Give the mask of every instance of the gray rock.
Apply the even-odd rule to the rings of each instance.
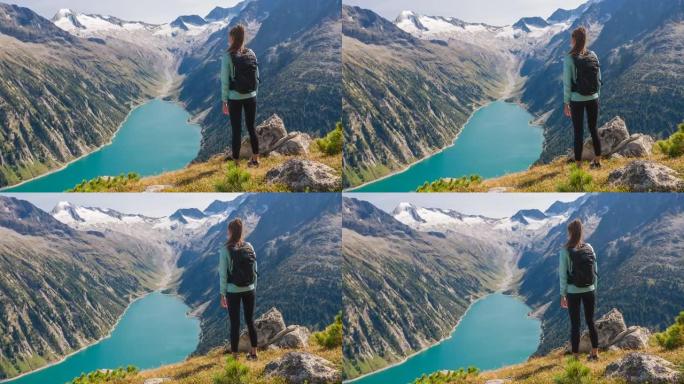
[[[630,327],[624,332],[616,337],[616,340],[612,343],[616,347],[625,350],[638,350],[645,349],[648,345],[649,340],[651,336],[651,332],[647,328],[636,326]]]
[[[502,379],[493,379],[485,382],[485,384],[504,384],[510,382]]]
[[[652,384],[657,384],[676,383],[682,379],[682,375],[677,372],[673,364],[666,360],[656,356],[639,353],[632,353],[621,359],[608,365],[605,372],[605,376],[609,378],[618,378],[624,380],[629,384],[645,383]]]
[[[152,378],[150,379],[146,379],[144,382],[144,384],[160,384],[168,382],[172,381],[171,380],[170,378]]]
[[[341,372],[335,368],[332,363],[320,357],[308,353],[296,352],[290,352],[281,358],[267,364],[263,372],[266,377],[279,377],[284,379],[288,384],[301,384],[305,383],[314,384],[341,383]]]
[[[282,314],[277,309],[273,308],[255,320],[255,326],[257,333],[258,348],[264,348],[272,344],[275,338],[276,339],[287,329]],[[250,350],[251,346],[247,329],[244,329],[240,336],[238,350],[241,352],[247,352]]]
[[[641,158],[650,156],[652,152],[653,145],[655,144],[655,140],[651,136],[640,134],[634,134],[630,139],[617,153],[622,156],[626,157],[635,158]]]
[[[628,139],[630,136],[625,123],[620,117],[616,117],[598,129],[599,141],[600,139],[602,150],[602,154],[607,154],[613,151],[619,144]],[[584,144],[583,148],[582,157],[583,160],[593,160],[595,156],[594,151],[593,143],[591,139],[587,139]]]
[[[599,338],[599,348],[607,349],[611,346],[618,336],[627,330],[626,324],[622,315],[617,309],[613,309],[595,322],[595,324]],[[588,353],[591,349],[591,343],[588,331],[584,331],[580,338],[579,353]],[[568,344],[566,348],[570,351],[570,345]]]
[[[150,185],[152,186],[148,186],[145,190],[145,193],[157,193],[162,192],[167,189],[173,187],[170,185]]]
[[[308,343],[311,333],[307,328],[302,326],[296,325],[287,328],[293,328],[290,332],[286,334],[279,340],[274,344],[278,347],[288,349],[300,349],[308,347]]]
[[[276,153],[289,156],[308,156],[309,152],[309,148],[311,144],[312,139],[308,134],[302,133],[297,132],[297,135],[285,143],[276,150]]]
[[[331,168],[324,164],[308,160],[296,159],[291,159],[281,165],[267,172],[265,179],[267,183],[272,183],[283,184],[291,190],[295,192],[331,192],[338,191],[341,187],[341,178],[335,175],[335,171]]]
[[[621,168],[614,171],[609,175],[608,180],[610,184],[627,187],[631,192],[675,192],[684,189],[684,182],[679,177],[675,171],[663,165],[651,161],[637,160]]]
[[[272,147],[280,140],[287,136],[287,131],[283,121],[278,115],[274,114],[255,128],[259,142],[259,149],[260,153]],[[247,159],[252,156],[252,151],[249,136],[248,136],[243,139],[240,152],[240,158]]]

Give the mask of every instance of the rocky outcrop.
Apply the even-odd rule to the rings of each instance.
[[[612,348],[638,350],[647,347],[650,332],[647,328],[633,326],[628,328],[625,323],[622,313],[616,309],[613,309],[595,322],[599,338],[599,348],[604,349]],[[581,353],[588,353],[591,349],[591,343],[588,331],[585,331],[581,336],[579,349]],[[566,351],[570,350],[569,344],[566,344]]]
[[[282,184],[288,187],[288,189],[294,192],[331,192],[341,190],[340,178],[335,175],[335,171],[330,167],[324,164],[308,160],[296,159],[291,159],[283,164],[269,171],[266,175],[266,182],[272,184]]]
[[[619,117],[615,117],[597,130],[601,144],[603,156],[608,156],[616,154],[626,157],[633,157],[638,158],[647,157],[651,154],[654,143],[654,139],[650,136],[641,134],[630,135],[626,125],[623,119]],[[584,142],[582,156],[583,160],[591,160],[595,157],[593,143],[591,137]]]
[[[614,171],[609,175],[608,182],[613,185],[626,187],[632,192],[675,192],[684,189],[684,182],[677,174],[677,172],[666,166],[651,161],[637,160],[621,168]]]
[[[281,358],[267,364],[264,370],[265,377],[280,377],[290,384],[298,384],[303,383],[316,384],[341,383],[341,372],[334,367],[332,363],[325,359],[308,353],[298,352],[290,352]]]
[[[616,378],[624,380],[629,384],[674,384],[679,382],[683,377],[675,368],[673,364],[666,360],[657,356],[639,353],[631,353],[625,357],[611,364],[606,367],[605,376],[609,378]]]
[[[306,327],[296,325],[286,326],[282,314],[276,308],[272,308],[255,321],[255,326],[257,333],[258,348],[263,349],[273,347],[289,349],[304,348],[308,347],[308,341],[310,333]],[[238,349],[241,352],[249,352],[251,345],[248,332],[246,329],[241,332]]]
[[[308,155],[308,147],[311,143],[311,139],[309,135],[298,132],[288,133],[283,121],[278,115],[274,114],[255,128],[259,142],[259,148],[260,154],[265,156],[273,154],[287,155],[291,156],[300,155]],[[252,157],[252,151],[249,136],[246,136],[242,142],[240,153],[241,158],[246,159]]]
[[[146,379],[144,382],[144,384],[161,384],[169,382],[171,382],[171,379],[169,378],[152,378],[150,379]]]

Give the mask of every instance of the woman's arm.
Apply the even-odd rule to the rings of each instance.
[[[599,66],[598,73],[599,80],[598,87],[598,94],[599,98],[600,98],[602,86],[602,74],[601,69]]]
[[[564,298],[567,294],[567,284],[568,286],[567,277],[567,273],[568,267],[567,262],[568,258],[565,250],[561,250],[559,256],[559,269],[558,269],[560,288],[560,295]]]
[[[227,251],[225,247],[221,247],[219,254],[219,266],[220,292],[221,295],[227,295],[227,280],[228,258]]]
[[[563,78],[564,96],[564,104],[569,104],[571,100],[572,86],[572,73],[574,64],[571,56],[567,55],[564,60]]]
[[[222,57],[221,73],[220,74],[221,81],[222,99],[224,103],[228,101],[230,81],[230,68],[232,64],[229,56],[226,52]]]

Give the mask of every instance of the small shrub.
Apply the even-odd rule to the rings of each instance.
[[[213,384],[246,384],[248,381],[249,368],[235,359],[231,356],[228,356],[226,366],[224,367],[224,371],[216,375],[213,380]]]
[[[441,179],[431,183],[427,182],[422,186],[417,189],[417,192],[423,193],[444,192],[464,192],[468,191],[470,187],[475,186],[482,183],[483,179],[478,175],[474,175],[467,177],[463,177],[455,179]]]
[[[655,334],[655,339],[658,345],[667,350],[671,350],[679,348],[684,346],[684,311],[682,311],[677,317],[674,324],[669,327],[664,331],[660,333]]]
[[[341,313],[335,317],[335,321],[324,330],[313,334],[314,341],[321,346],[328,349],[332,349],[340,347],[342,344],[343,330],[342,317]]]
[[[413,384],[451,384],[466,383],[468,379],[478,376],[479,370],[474,367],[470,367],[466,370],[462,368],[456,371],[448,371],[436,372],[429,375],[423,374],[420,378],[415,380]]]
[[[139,181],[142,177],[138,174],[132,172],[127,174],[122,174],[115,177],[101,176],[88,181],[85,180],[72,189],[66,192],[86,192],[84,193],[100,192],[124,189],[128,184]]]
[[[559,184],[557,187],[557,192],[590,192],[593,188],[593,177],[588,173],[574,164],[572,167],[567,181]]]
[[[329,156],[340,154],[343,150],[343,129],[341,123],[337,123],[335,129],[327,134],[324,138],[317,139],[316,144],[321,151],[325,154]]]
[[[225,178],[217,183],[216,183],[215,187],[218,192],[242,192],[246,190],[245,185],[250,181],[251,177],[250,173],[245,170],[239,168],[232,162],[228,162],[227,170]]]
[[[85,373],[69,382],[69,384],[97,384],[102,383],[115,382],[121,379],[137,374],[139,371],[138,367],[130,366],[124,368],[124,367],[111,370],[99,370],[88,373]]]
[[[590,384],[594,382],[590,369],[575,358],[569,358],[566,363],[564,372],[554,377],[554,382],[557,384]]]
[[[678,125],[678,130],[666,140],[662,140],[657,142],[659,149],[665,154],[671,158],[675,158],[684,155],[684,122]]]

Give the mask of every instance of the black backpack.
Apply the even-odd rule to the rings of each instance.
[[[597,93],[600,87],[600,81],[599,76],[600,64],[597,56],[593,51],[589,51],[583,55],[572,55],[576,70],[576,79],[572,85],[572,91],[584,96],[590,96]]]
[[[229,80],[229,89],[244,94],[250,93],[256,91],[259,80],[257,75],[258,69],[258,62],[255,53],[251,50],[246,50],[243,52],[238,54],[234,53],[229,53],[233,64],[235,76]]]
[[[588,244],[584,244],[578,248],[568,250],[570,262],[570,267],[568,273],[568,283],[580,288],[585,288],[595,284],[596,270],[596,257],[592,248]]]
[[[238,287],[247,287],[255,283],[256,279],[255,265],[256,261],[256,256],[252,246],[244,245],[238,248],[228,246],[231,267],[228,272],[228,282]]]

